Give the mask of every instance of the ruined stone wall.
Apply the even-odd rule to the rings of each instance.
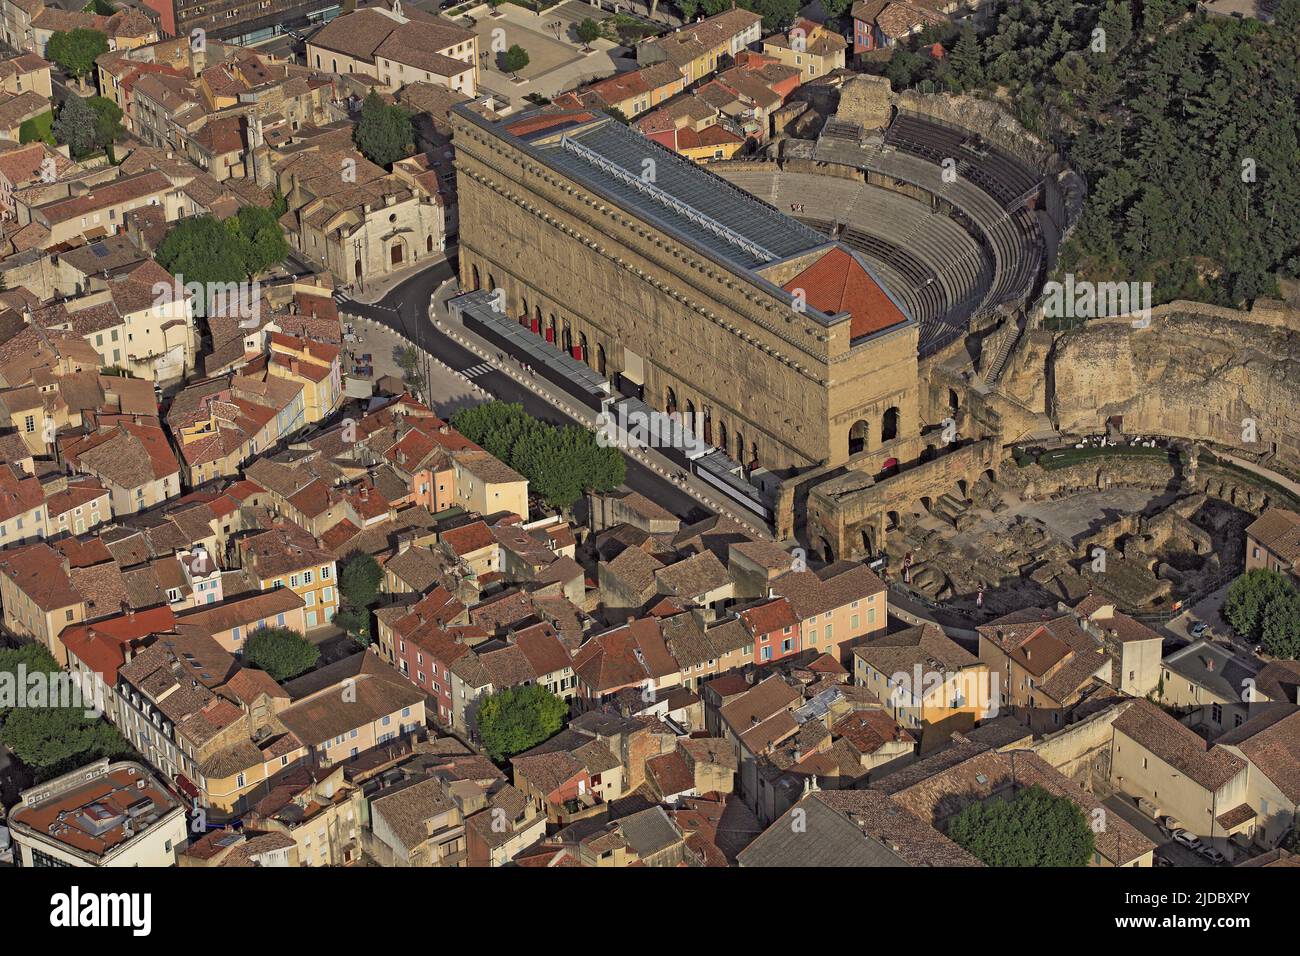
[[[1022,468],[1011,465],[1004,466],[999,473],[1000,483],[1025,498],[1039,500],[1086,491],[1120,487],[1148,488],[1154,491],[1165,490],[1181,476],[1171,462],[1162,459],[1117,455],[1050,470],[1032,464]],[[1188,493],[1201,493],[1257,515],[1270,506],[1294,507],[1291,500],[1271,487],[1242,472],[1202,463],[1194,475],[1181,474],[1182,488]]]
[[[1274,447],[1283,466],[1300,467],[1300,335],[1283,328],[1231,320],[1218,315],[1184,312],[1154,317],[1149,328],[1137,329],[1129,322],[1099,322],[1059,338],[1049,363],[1057,426],[1066,433],[1100,432],[1111,415],[1122,415],[1125,433],[1170,435],[1212,441],[1258,453]],[[1253,421],[1257,443],[1242,441],[1246,420]]]
[[[1004,440],[1014,442],[1020,422],[1036,412],[1047,412],[1062,433],[1101,433],[1109,416],[1123,415],[1123,432],[1208,440],[1256,454],[1272,450],[1281,468],[1300,469],[1300,335],[1295,314],[1275,305],[1242,312],[1196,303],[1177,302],[1153,310],[1150,326],[1136,329],[1129,319],[1094,320],[1071,332],[1034,331],[1021,338],[997,386],[1005,425]],[[1256,443],[1243,442],[1243,421],[1254,422]]]
[[[867,75],[859,75],[852,78],[841,87],[836,117],[842,121],[856,124],[866,129],[878,129],[888,125],[893,113],[891,106],[893,95],[890,82],[887,78]]]
[[[899,108],[928,116],[940,121],[960,126],[979,133],[990,141],[1032,167],[1053,171],[1061,169],[1063,164],[1053,151],[1030,133],[1001,104],[971,95],[923,94],[911,89],[894,95],[895,103]]]
[[[988,439],[971,443],[884,479],[857,472],[850,472],[817,485],[809,492],[807,503],[807,538],[816,551],[829,545],[835,558],[847,558],[863,552],[863,532],[865,528],[878,547],[882,540],[887,515],[890,511],[901,513],[923,498],[939,496],[955,489],[958,480],[973,484],[985,470],[996,474],[1001,447],[996,440]]]

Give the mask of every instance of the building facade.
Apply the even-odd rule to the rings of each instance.
[[[846,462],[851,456],[870,456],[883,467],[916,459],[920,449],[917,383],[917,326],[852,253],[610,120],[587,111],[532,113],[493,123],[459,107],[452,116],[456,128],[462,289],[502,289],[508,314],[545,330],[626,393],[639,393],[654,408],[700,417],[704,441],[723,449],[742,465],[777,470]],[[656,182],[644,190],[635,184],[652,167]]]

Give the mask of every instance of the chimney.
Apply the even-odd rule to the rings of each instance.
[[[1207,671],[1213,672],[1214,668],[1214,659],[1207,656],[1205,662]]]

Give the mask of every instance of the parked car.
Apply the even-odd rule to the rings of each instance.
[[[1226,862],[1226,857],[1220,851],[1213,847],[1207,846],[1198,847],[1198,852],[1208,860],[1217,865],[1222,864]]]
[[[1171,834],[1172,838],[1177,842],[1191,849],[1199,851],[1202,849],[1203,845],[1197,836],[1184,829],[1176,829]]]
[[[1200,638],[1209,630],[1209,624],[1203,621],[1198,621],[1191,629],[1190,633],[1193,637]]]

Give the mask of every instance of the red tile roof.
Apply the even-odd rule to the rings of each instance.
[[[74,625],[64,629],[59,636],[68,651],[112,685],[116,683],[118,669],[125,663],[125,649],[131,642],[155,633],[172,631],[175,623],[175,617],[171,607],[162,607],[120,615],[88,624]]]
[[[801,289],[808,305],[830,316],[846,312],[851,315],[851,337],[855,338],[876,333],[907,321],[907,317],[891,299],[858,258],[843,247],[834,246],[815,262],[784,285],[785,290],[793,293]]]

